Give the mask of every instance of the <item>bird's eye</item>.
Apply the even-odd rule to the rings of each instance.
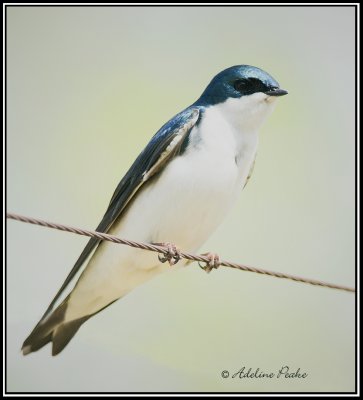
[[[242,92],[246,89],[248,85],[248,82],[249,81],[240,79],[241,80],[236,80],[234,83],[234,89],[240,92]]]
[[[235,90],[243,94],[250,94],[258,92],[262,92],[266,90],[265,85],[259,79],[255,78],[248,78],[246,79],[240,79],[235,81],[233,85]]]

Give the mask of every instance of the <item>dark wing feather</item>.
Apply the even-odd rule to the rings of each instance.
[[[155,134],[146,147],[140,154],[130,168],[118,185],[111,199],[110,203],[102,220],[96,229],[99,232],[107,232],[111,226],[120,216],[122,212],[133,197],[143,184],[149,180],[152,176],[161,171],[172,158],[179,154],[183,144],[187,139],[190,132],[197,122],[199,118],[199,109],[195,107],[193,108],[188,108],[177,115],[167,123]],[[87,244],[64,282],[44,314],[41,320],[48,315],[54,305],[73,278],[90,255],[100,242],[100,240],[92,237]]]

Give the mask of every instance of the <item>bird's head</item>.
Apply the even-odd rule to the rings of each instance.
[[[248,125],[249,121],[252,125],[257,121],[263,121],[268,114],[272,111],[275,98],[288,94],[286,90],[281,89],[279,83],[270,75],[266,72],[256,67],[247,65],[238,65],[226,69],[222,71],[214,77],[195,104],[201,105],[206,107],[211,106],[218,105],[233,117],[238,119]]]

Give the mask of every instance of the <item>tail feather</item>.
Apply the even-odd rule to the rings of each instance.
[[[23,356],[38,350],[51,341],[53,345],[52,350],[52,355],[55,355],[62,351],[76,333],[80,327],[90,316],[86,316],[79,319],[67,322],[65,320],[65,313],[67,308],[68,296],[59,307],[48,317],[46,319],[39,322],[24,342],[22,348]]]
[[[116,299],[92,314],[86,315],[77,319],[69,321],[65,321],[65,315],[69,299],[69,295],[56,309],[55,309],[51,315],[45,318],[41,319],[31,333],[24,342],[22,348],[23,356],[38,350],[50,342],[52,342],[52,355],[54,356],[58,354],[62,351],[77,332],[83,323],[96,314],[113,304],[117,299]]]
[[[52,355],[54,356],[58,354],[62,351],[77,332],[80,327],[90,316],[86,316],[70,322],[62,324],[56,328],[53,332],[52,339],[53,346],[52,347]]]
[[[22,347],[23,356],[24,355],[26,355],[32,352],[34,352],[38,350],[44,346],[52,340],[52,333],[49,333],[49,334],[43,337],[39,336],[40,337],[32,339],[31,341],[27,339],[27,344],[25,341]]]

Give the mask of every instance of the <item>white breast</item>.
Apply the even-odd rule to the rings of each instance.
[[[121,234],[132,239],[159,242],[172,242],[181,248],[190,251],[196,251],[205,241],[221,222],[233,204],[244,185],[255,158],[258,138],[257,131],[241,131],[241,127],[231,122],[226,113],[225,106],[221,107],[216,106],[206,109],[198,126],[191,131],[190,144],[185,153],[170,162],[157,180],[138,194],[137,198],[117,229],[115,234]]]

